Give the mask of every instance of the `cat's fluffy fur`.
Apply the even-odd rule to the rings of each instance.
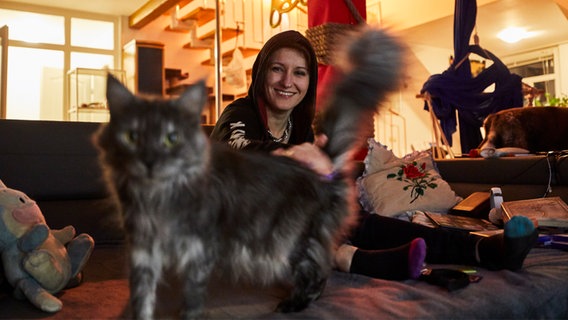
[[[99,149],[108,182],[121,206],[130,249],[130,300],[134,318],[153,318],[157,302],[156,288],[166,270],[176,272],[181,280],[183,303],[181,314],[183,318],[198,317],[202,311],[208,280],[215,265],[236,277],[259,281],[265,284],[285,279],[291,280],[293,287],[290,297],[281,302],[277,309],[282,312],[300,311],[320,295],[331,271],[334,246],[344,232],[353,213],[354,196],[346,173],[330,178],[320,176],[289,158],[261,153],[232,150],[224,144],[210,142],[201,129],[200,115],[207,99],[204,83],[197,83],[175,100],[149,99],[133,95],[113,77],[108,77],[107,97],[111,116],[109,123],[101,127],[94,140]],[[387,93],[398,85],[398,71],[401,61],[401,46],[383,31],[366,28],[348,45],[342,64],[344,76],[337,84],[320,123],[321,130],[328,135],[329,141],[325,150],[330,156],[339,172],[348,165],[348,156],[359,138],[357,130],[361,117],[370,117]]]

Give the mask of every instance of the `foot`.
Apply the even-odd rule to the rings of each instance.
[[[503,233],[486,238],[480,239],[477,246],[478,261],[481,265],[490,269],[497,270],[501,269],[516,270],[520,269],[527,255],[537,242],[538,236],[538,232],[531,220],[523,216],[515,216],[505,224]]]
[[[423,238],[417,238],[411,241],[408,256],[408,270],[409,278],[414,279],[418,279],[421,274],[423,268],[426,255],[426,251],[427,249],[425,241]]]
[[[506,251],[504,268],[511,270],[517,270],[521,268],[525,258],[538,241],[538,232],[530,219],[522,216],[515,216],[504,225],[504,238]]]

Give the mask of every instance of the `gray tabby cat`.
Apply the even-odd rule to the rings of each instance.
[[[227,271],[235,278],[253,280],[264,285],[285,279],[291,280],[293,287],[291,294],[277,306],[279,312],[295,312],[304,309],[321,294],[332,269],[333,251],[337,241],[344,235],[354,212],[354,194],[349,175],[342,169],[348,167],[348,154],[358,141],[358,125],[362,118],[372,116],[379,102],[398,85],[398,70],[401,63],[401,46],[385,32],[368,28],[360,33],[347,48],[344,64],[345,75],[337,85],[319,124],[330,140],[325,149],[340,174],[330,178],[320,176],[289,158],[260,153],[232,150],[224,144],[210,142],[200,127],[200,116],[207,99],[206,88],[202,82],[191,87],[176,100],[151,99],[135,96],[113,77],[108,77],[107,96],[111,118],[95,136],[109,185],[121,206],[130,252],[130,303],[134,318],[147,319],[154,317],[158,298],[156,290],[165,273],[173,270],[181,280],[183,304],[180,316],[184,318],[199,317],[202,312],[208,280],[215,266]]]

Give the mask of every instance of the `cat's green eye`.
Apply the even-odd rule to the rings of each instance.
[[[173,131],[169,133],[164,137],[164,143],[166,146],[166,147],[170,148],[178,144],[179,142],[179,134],[175,131]]]
[[[137,143],[138,139],[138,133],[132,130],[128,130],[128,131],[123,132],[123,140],[128,144],[133,145]]]

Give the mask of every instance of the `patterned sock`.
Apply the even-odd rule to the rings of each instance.
[[[538,233],[530,219],[523,216],[515,216],[505,224],[503,233],[486,238],[480,239],[477,243],[476,249],[477,259],[480,264],[488,269],[497,270],[503,269],[516,270],[520,269],[527,255],[537,242],[538,237]]]
[[[410,278],[417,279],[420,275],[426,254],[426,245],[424,239],[417,238],[407,244],[396,248],[381,250],[367,250],[357,249],[354,254],[351,263],[350,272],[387,280],[402,280]]]

